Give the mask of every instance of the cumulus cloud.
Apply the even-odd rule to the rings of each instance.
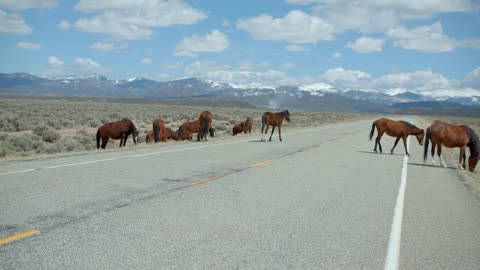
[[[62,30],[66,30],[70,29],[71,25],[70,22],[69,22],[65,20],[64,20],[60,22],[57,26],[58,29]]]
[[[333,53],[331,57],[335,59],[338,59],[342,57],[342,54],[338,52],[334,52],[336,53]]]
[[[382,39],[377,39],[366,37],[361,37],[356,40],[356,41],[352,43],[352,42],[348,43],[346,46],[357,52],[364,53],[378,52],[382,51],[383,48],[382,48],[385,41]]]
[[[355,89],[362,88],[367,89],[371,88],[372,76],[368,73],[362,71],[356,70],[350,70],[339,67],[331,69],[325,71],[321,77],[322,80],[340,89]]]
[[[404,27],[401,27],[390,29],[385,33],[389,38],[395,39],[393,43],[395,47],[400,47],[405,49],[414,50],[425,52],[449,52],[459,47],[480,47],[480,40],[457,40],[449,38],[448,36],[444,34],[442,25],[439,21],[431,25],[420,26],[412,29],[408,29]]]
[[[195,34],[190,37],[186,37],[176,46],[174,54],[176,56],[187,56],[189,57],[196,56],[196,53],[203,52],[219,52],[223,51],[228,48],[229,42],[228,37],[224,34],[217,30],[213,30],[211,33],[204,35],[199,35]]]
[[[11,34],[28,34],[32,33],[32,30],[23,19],[19,14],[10,14],[0,10],[0,33]]]
[[[67,64],[62,60],[54,56],[48,56],[48,67],[40,73],[41,75],[51,77],[62,76],[76,74],[96,73],[104,75],[104,74],[108,73],[108,69],[97,62],[89,58],[78,57],[72,62]]]
[[[178,69],[183,67],[185,65],[181,62],[162,62],[160,66],[165,69]]]
[[[307,47],[303,45],[293,44],[289,44],[291,45],[288,45],[284,48],[288,51],[292,51],[296,52],[301,51],[307,51],[311,50]]]
[[[141,60],[141,64],[151,64],[152,63],[152,59],[148,58],[145,58]]]
[[[281,67],[285,69],[290,69],[296,67],[296,64],[291,62],[286,62],[282,64]]]
[[[467,87],[471,87],[475,88],[480,89],[480,67],[478,67],[466,75],[463,82],[463,86]]]
[[[133,0],[115,0],[107,1],[85,0],[81,0],[75,7],[76,10],[88,13],[100,14],[95,16],[81,19],[75,22],[75,27],[80,31],[107,35],[115,39],[134,40],[150,39],[154,33],[153,28],[158,27],[168,27],[174,25],[190,25],[207,18],[206,14],[179,0],[164,1],[160,0],[144,0],[140,2]]]
[[[23,42],[18,42],[16,45],[16,47],[20,49],[31,50],[37,50],[41,49],[41,45],[37,43],[33,43],[25,42],[21,41]]]
[[[127,45],[125,44],[121,44],[119,45],[112,43],[96,42],[91,45],[90,48],[91,49],[95,51],[101,51],[105,52],[110,51],[119,51],[123,50],[127,48]]]
[[[245,30],[256,39],[265,40],[286,41],[293,44],[307,44],[316,43],[321,40],[331,40],[334,38],[333,33],[333,28],[320,17],[312,16],[300,10],[293,10],[284,17],[282,18],[274,18],[266,13],[259,16],[245,19],[239,19],[237,22],[237,29]]]
[[[59,67],[64,65],[64,62],[57,58],[58,57],[53,56],[49,56],[48,58],[48,62],[49,66],[55,67]]]

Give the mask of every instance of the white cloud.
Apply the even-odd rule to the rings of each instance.
[[[214,29],[211,33],[204,35],[199,35],[195,34],[190,37],[186,37],[176,46],[174,54],[176,56],[195,56],[199,52],[219,52],[223,51],[228,48],[229,42],[228,37],[219,31]]]
[[[245,19],[239,19],[237,23],[237,28],[246,31],[255,38],[261,40],[265,40],[286,41],[295,44],[307,44],[316,43],[321,40],[333,40],[333,28],[321,18],[309,15],[299,10],[293,10],[287,14],[284,18],[274,18],[266,13],[259,16]]]
[[[285,47],[286,50],[291,51],[297,51],[295,52],[302,51],[307,51],[311,50],[307,47],[302,45],[294,44],[290,44]]]
[[[342,54],[338,52],[334,52],[336,53],[333,53],[331,57],[335,59],[338,59],[342,57]]]
[[[141,60],[141,64],[151,64],[152,63],[152,59],[148,58],[145,58]]]
[[[49,56],[48,59],[48,64],[53,67],[59,67],[64,65],[64,62],[59,59],[58,58],[53,56]]]
[[[383,48],[382,48],[385,41],[382,39],[377,39],[366,37],[361,37],[356,40],[356,41],[352,43],[348,43],[346,46],[357,52],[364,53],[378,52],[382,51]]]
[[[296,64],[291,62],[286,62],[282,64],[281,67],[285,69],[290,69],[296,67]]]
[[[0,0],[0,7],[12,10],[16,10],[18,11],[35,8],[36,9],[47,9],[55,7],[57,5],[57,1],[55,0],[4,0]]]
[[[431,25],[420,26],[412,29],[408,29],[401,27],[390,29],[384,33],[389,37],[395,39],[393,43],[395,47],[400,47],[405,49],[414,50],[425,52],[449,52],[454,50],[459,47],[480,47],[480,39],[460,40],[451,39],[443,33],[443,28],[441,22],[437,22]]]
[[[466,75],[463,82],[463,86],[467,87],[471,87],[475,88],[480,89],[480,67],[478,67]]]
[[[162,62],[161,65],[162,68],[167,69],[178,69],[183,67],[185,65],[181,62]]]
[[[223,19],[222,24],[224,27],[229,27],[230,26],[230,22],[228,20],[224,20]]]
[[[337,68],[329,69],[325,71],[321,77],[321,79],[332,85],[337,88],[342,89],[356,89],[360,88],[369,89],[371,86],[372,80],[372,76],[368,73],[362,71],[356,70],[349,70],[339,67]]]
[[[16,45],[16,47],[20,49],[31,50],[37,50],[41,49],[41,45],[37,43],[22,42],[18,42]]]
[[[99,63],[89,58],[85,58],[79,57],[75,59],[72,63],[66,64],[58,58],[54,56],[50,56],[48,59],[48,68],[42,71],[40,75],[51,77],[62,76],[76,74],[96,73],[101,74],[105,74],[109,72],[108,69],[103,66]]]
[[[383,76],[376,80],[375,84],[378,88],[382,89],[401,88],[408,89],[412,91],[429,91],[441,89],[451,89],[459,86],[455,80],[451,80],[438,73],[435,73],[430,70],[422,70],[406,73],[394,73]]]
[[[399,27],[403,21],[430,18],[439,13],[454,12],[473,12],[478,10],[478,6],[472,4],[470,0],[431,0],[427,1],[409,0],[398,0],[388,1],[366,0],[362,1],[350,0],[335,1],[329,0],[288,0],[287,2],[293,4],[314,4],[314,14],[322,18],[335,29],[335,32],[342,32],[346,30],[358,30],[365,33],[380,32],[390,28]]]
[[[119,51],[123,50],[127,48],[127,46],[126,44],[122,44],[118,45],[113,43],[95,42],[97,43],[93,43],[90,47],[90,49],[97,51],[104,51],[102,52],[111,51]]]
[[[144,0],[140,3],[135,0],[114,0],[108,1],[86,0],[81,0],[74,8],[79,11],[91,13],[99,13],[101,14],[93,17],[80,19],[75,23],[75,27],[79,30],[85,32],[104,34],[112,37],[116,39],[138,40],[149,39],[155,34],[152,28],[159,27],[168,27],[174,25],[190,25],[208,17],[204,12],[193,8],[189,5],[179,0],[166,1],[158,0]]]
[[[20,15],[16,14],[9,14],[1,10],[0,11],[0,33],[11,34],[29,34],[33,31],[32,30],[26,23]]]
[[[70,22],[66,21],[67,20],[62,20],[57,26],[57,28],[62,30],[66,30],[70,29],[71,26]]]

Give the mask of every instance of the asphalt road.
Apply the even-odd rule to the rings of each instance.
[[[259,142],[260,135],[244,135],[227,140],[212,140],[202,143],[172,144],[112,151],[95,151],[89,154],[27,161],[0,162],[0,242],[8,242],[0,246],[0,269],[480,269],[480,196],[465,183],[463,176],[469,172],[434,167],[423,163],[422,149],[413,137],[410,143],[410,157],[405,159],[402,144],[398,145],[394,155],[372,153],[373,142],[367,139],[373,119],[303,130],[291,130],[285,125],[282,143],[275,134],[271,143]],[[394,140],[384,136],[382,143],[384,149],[390,149]],[[21,239],[23,232],[30,232],[30,236]],[[20,239],[9,242],[12,236]]]

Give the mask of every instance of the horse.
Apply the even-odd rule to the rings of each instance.
[[[245,123],[243,122],[240,123],[233,126],[235,127],[232,128],[232,132],[233,136],[238,135],[236,134],[240,133],[244,132],[245,128]]]
[[[205,139],[205,141],[208,141],[207,137],[209,132],[211,137],[214,137],[214,130],[211,125],[212,125],[212,121],[213,117],[212,113],[209,111],[203,111],[200,115],[198,119],[199,121],[199,127],[200,127],[199,131],[197,135],[197,141],[199,141]]]
[[[396,137],[395,143],[390,152],[392,154],[401,137],[405,148],[406,155],[410,156],[408,152],[407,147],[406,140],[409,135],[414,135],[417,139],[419,144],[423,146],[424,130],[420,129],[412,124],[405,121],[398,121],[392,120],[385,118],[381,118],[373,122],[369,137],[371,141],[375,130],[375,126],[377,129],[377,136],[375,142],[374,152],[377,153],[377,144],[379,147],[380,153],[382,153],[382,148],[380,140],[384,133],[385,133],[392,137]]]
[[[432,143],[431,151],[432,161],[432,165],[436,166],[434,159],[435,147],[438,146],[437,153],[440,159],[441,165],[446,166],[441,155],[442,147],[443,146],[450,148],[460,147],[459,166],[460,169],[465,169],[466,156],[465,153],[465,148],[468,147],[470,151],[470,156],[468,160],[468,169],[472,172],[474,172],[477,163],[480,157],[480,143],[479,138],[471,128],[465,125],[453,125],[436,120],[432,125],[427,128],[424,150],[424,160],[426,160],[430,140]]]
[[[154,135],[154,142],[156,143],[160,141],[162,139],[161,136],[163,133],[165,129],[164,121],[162,119],[158,118],[158,119],[153,120],[152,124]]]
[[[166,127],[163,131],[160,137],[161,138],[160,140],[161,142],[165,142],[170,139],[172,139],[176,141],[178,141],[180,138],[177,133],[172,130],[171,129]],[[153,141],[154,141],[154,130],[151,130],[147,133],[146,138],[146,142]]]
[[[245,121],[244,129],[244,133],[247,134],[247,131],[250,135],[251,133],[252,128],[253,130],[253,124],[254,122],[253,118],[249,116]]]
[[[138,132],[131,120],[127,118],[122,118],[124,119],[114,122],[107,123],[98,128],[96,135],[96,139],[97,149],[100,149],[100,141],[101,143],[101,147],[104,150],[108,142],[109,138],[116,140],[116,139],[120,139],[120,147],[125,146],[127,138],[132,133],[134,144],[136,144],[138,137]]]
[[[265,141],[264,138],[264,129],[266,125],[265,135],[266,133],[267,135],[269,126],[272,126],[272,130],[271,135],[269,139],[270,142],[273,134],[276,126],[277,128],[278,126],[279,140],[282,141],[281,134],[281,126],[283,122],[284,118],[287,122],[290,122],[290,114],[288,110],[285,110],[285,111],[274,113],[269,112],[265,112],[262,116],[262,126],[261,130],[262,136],[261,141]]]
[[[197,120],[184,122],[178,129],[176,132],[179,137],[183,140],[186,140],[191,137],[192,134],[195,133],[199,132],[200,128],[200,122],[197,118]]]

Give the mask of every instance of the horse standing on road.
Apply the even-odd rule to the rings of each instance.
[[[136,128],[131,120],[127,118],[122,118],[124,119],[114,122],[107,123],[98,128],[96,135],[96,139],[97,149],[99,149],[101,144],[101,148],[104,150],[110,138],[115,140],[120,139],[120,147],[125,146],[127,138],[132,133],[134,144],[136,144],[138,137],[138,132]]]
[[[252,117],[249,116],[245,121],[244,129],[244,133],[247,134],[247,131],[250,135],[253,128],[254,121]]]
[[[459,169],[465,169],[466,156],[465,152],[465,148],[468,147],[470,151],[470,155],[468,161],[468,169],[472,172],[474,172],[477,163],[480,157],[480,143],[479,138],[471,128],[465,125],[453,125],[436,120],[432,125],[427,128],[424,150],[424,160],[427,160],[429,142],[431,141],[432,144],[431,149],[432,162],[433,166],[436,166],[434,159],[435,147],[437,147],[437,154],[439,157],[442,166],[446,167],[445,163],[441,155],[442,147],[443,146],[450,148],[460,147],[459,164]]]
[[[198,141],[203,140],[208,141],[207,137],[209,132],[211,137],[214,137],[214,129],[212,128],[212,124],[213,114],[209,111],[203,111],[200,115],[198,119],[199,123],[199,130],[197,135],[197,139]]]
[[[288,122],[290,122],[290,114],[288,110],[283,111],[275,113],[269,112],[265,112],[262,116],[262,126],[261,130],[262,136],[261,141],[265,141],[264,136],[266,133],[267,135],[269,126],[272,126],[272,131],[269,140],[270,142],[273,134],[276,126],[277,128],[278,126],[279,140],[282,141],[281,134],[281,127],[284,119]],[[266,127],[265,134],[264,132],[265,126]]]
[[[419,144],[423,146],[424,130],[420,129],[412,124],[405,121],[399,121],[391,120],[386,118],[382,118],[373,122],[369,138],[372,139],[374,132],[376,126],[377,130],[377,135],[373,152],[377,153],[377,144],[379,147],[380,153],[382,153],[382,147],[380,141],[384,133],[392,137],[396,137],[395,143],[390,152],[392,154],[401,137],[405,148],[406,155],[409,156],[407,147],[406,140],[409,135],[414,135],[417,139]]]
[[[234,136],[238,134],[239,133],[240,133],[244,132],[245,128],[245,123],[243,122],[240,123],[235,125],[234,126],[232,129],[232,135]]]

